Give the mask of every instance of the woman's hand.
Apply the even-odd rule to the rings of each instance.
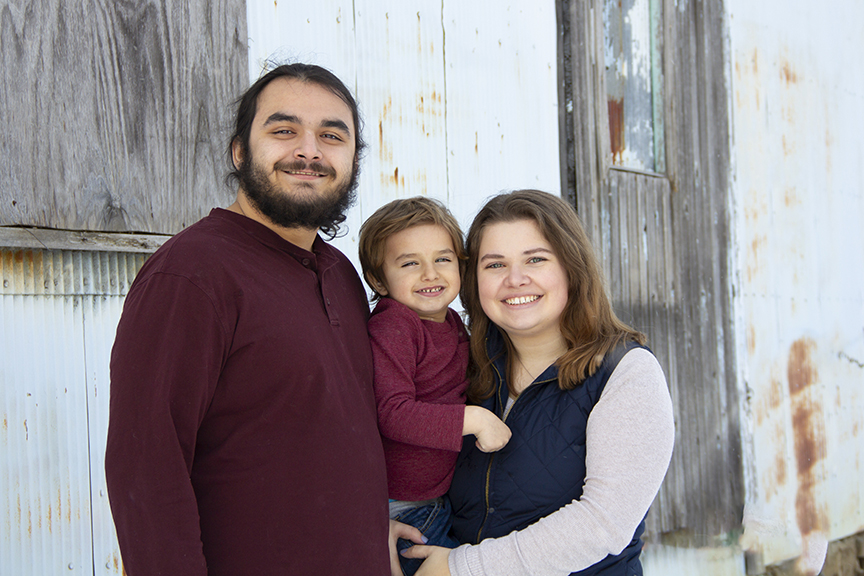
[[[448,562],[450,549],[436,546],[415,545],[403,552],[403,556],[410,558],[426,558],[414,576],[451,576]]]
[[[412,541],[416,544],[422,544],[427,540],[418,529],[412,526],[391,519],[389,530],[389,545],[391,572],[391,576],[403,576],[403,572],[399,560],[397,548],[397,540],[401,538]]]

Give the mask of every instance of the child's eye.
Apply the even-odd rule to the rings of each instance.
[[[417,263],[413,261],[406,261],[399,267],[403,268],[411,266],[418,264]]]
[[[499,262],[494,262],[489,264],[484,268],[489,269],[494,269],[503,267],[503,264]]]
[[[441,257],[437,259],[436,262],[443,262],[448,263],[446,262],[451,262],[451,258],[447,257]]]

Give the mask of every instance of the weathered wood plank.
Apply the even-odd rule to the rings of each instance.
[[[571,140],[565,148],[577,156],[569,161],[568,184],[575,187],[575,203],[600,251],[616,310],[622,318],[649,335],[649,342],[666,370],[676,414],[676,451],[665,483],[649,516],[649,529],[679,543],[706,544],[717,536],[740,528],[743,484],[728,263],[729,237],[729,163],[728,118],[723,63],[722,6],[702,2],[664,3],[664,59],[667,178],[609,169],[611,159],[605,98],[601,98],[602,74],[595,67],[596,58],[585,46],[597,48],[597,14],[604,0],[564,0],[563,14],[569,18],[562,26],[570,52],[564,55],[566,90],[572,117],[566,122]]]
[[[38,1],[0,3],[0,75],[0,130],[4,135],[0,147],[0,224],[96,231],[125,231],[174,233],[203,216],[213,205],[225,205],[234,195],[222,182],[227,170],[226,139],[230,132],[231,102],[247,84],[246,59],[245,1],[239,0],[193,0],[128,2]]]
[[[32,228],[18,228],[0,227],[0,247],[7,248],[55,250],[88,251],[121,252],[130,253],[153,253],[166,241],[172,236],[167,235],[103,233]]]

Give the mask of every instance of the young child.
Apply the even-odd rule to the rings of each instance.
[[[458,314],[448,307],[461,291],[461,271],[466,258],[462,236],[457,221],[442,204],[428,197],[395,200],[380,208],[360,227],[359,256],[364,276],[377,303],[368,324],[374,363],[374,388],[387,469],[391,518],[418,527],[431,544],[453,548],[459,544],[448,537],[450,518],[449,500],[442,498],[449,488],[464,435],[475,435],[478,448],[487,452],[498,451],[510,440],[510,429],[486,408],[465,405],[469,348],[467,333]],[[400,557],[404,574],[412,576],[422,561]],[[398,549],[408,548],[412,543],[400,539]]]

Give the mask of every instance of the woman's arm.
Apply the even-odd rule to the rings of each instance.
[[[449,569],[453,576],[515,576],[519,575],[552,576],[566,575],[593,565],[610,554],[618,554],[626,547],[657,493],[671,458],[674,435],[672,404],[662,370],[653,355],[644,349],[633,349],[624,356],[610,377],[598,402],[589,416],[586,443],[586,477],[582,497],[525,529],[497,539],[488,539],[475,546],[462,546],[449,553]]]

